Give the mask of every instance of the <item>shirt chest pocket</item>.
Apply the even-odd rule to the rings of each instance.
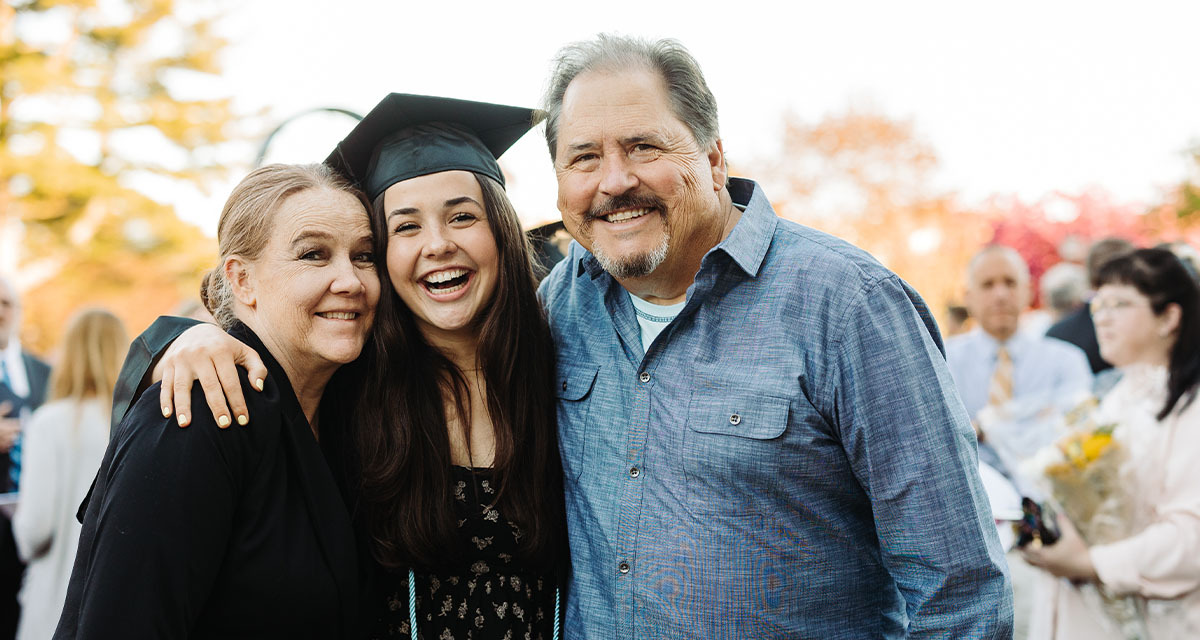
[[[789,399],[728,388],[698,388],[693,393],[688,407],[687,428],[684,432],[683,458],[691,506],[699,512],[709,513],[725,511],[729,505],[749,506],[760,490],[779,481],[789,417]]]
[[[589,417],[592,403],[592,391],[599,373],[599,367],[595,366],[560,364],[558,368],[558,377],[556,389],[558,412],[558,427],[560,452],[564,468],[564,474],[570,478],[578,478],[582,471]]]

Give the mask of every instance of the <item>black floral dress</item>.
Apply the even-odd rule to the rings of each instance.
[[[462,560],[431,573],[416,571],[417,622],[420,640],[552,640],[557,582],[553,574],[525,566],[515,554],[522,535],[520,528],[505,518],[495,507],[488,506],[496,497],[488,469],[469,469],[455,466],[454,471],[454,498],[459,530],[459,547],[465,549]],[[381,580],[383,602],[370,634],[370,638],[409,638],[408,571],[383,572]]]

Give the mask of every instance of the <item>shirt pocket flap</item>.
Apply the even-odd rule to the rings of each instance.
[[[599,367],[595,366],[560,365],[558,367],[558,379],[556,389],[557,398],[570,401],[577,401],[583,399],[591,390],[598,375]]]
[[[700,433],[727,435],[762,440],[768,440],[780,437],[786,429],[789,413],[789,402],[786,398],[743,393],[715,393],[711,392],[694,393],[689,404],[688,425],[691,430]]]

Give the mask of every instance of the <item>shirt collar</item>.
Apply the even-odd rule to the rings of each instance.
[[[777,216],[760,186],[752,180],[740,178],[729,178],[729,191],[734,204],[744,208],[740,219],[728,236],[713,249],[725,252],[748,276],[756,277],[765,257],[778,222]]]
[[[733,203],[744,209],[738,222],[728,236],[712,250],[725,252],[748,276],[756,276],[761,266],[778,222],[776,215],[760,186],[752,180],[739,178],[729,178],[729,190]],[[585,253],[578,266],[576,277],[587,274],[594,280],[605,272],[590,251]]]
[[[984,344],[988,345],[993,354],[997,352],[1001,346],[1005,347],[1008,351],[1011,357],[1016,358],[1033,342],[1033,337],[1020,329],[1004,343],[1001,343],[981,328],[977,328],[976,330]]]

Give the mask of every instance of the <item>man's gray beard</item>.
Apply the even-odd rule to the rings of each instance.
[[[593,246],[593,254],[604,270],[617,279],[639,278],[648,276],[656,270],[666,258],[669,247],[669,237],[664,233],[658,246],[649,252],[624,258],[619,260],[605,254],[599,247]]]

